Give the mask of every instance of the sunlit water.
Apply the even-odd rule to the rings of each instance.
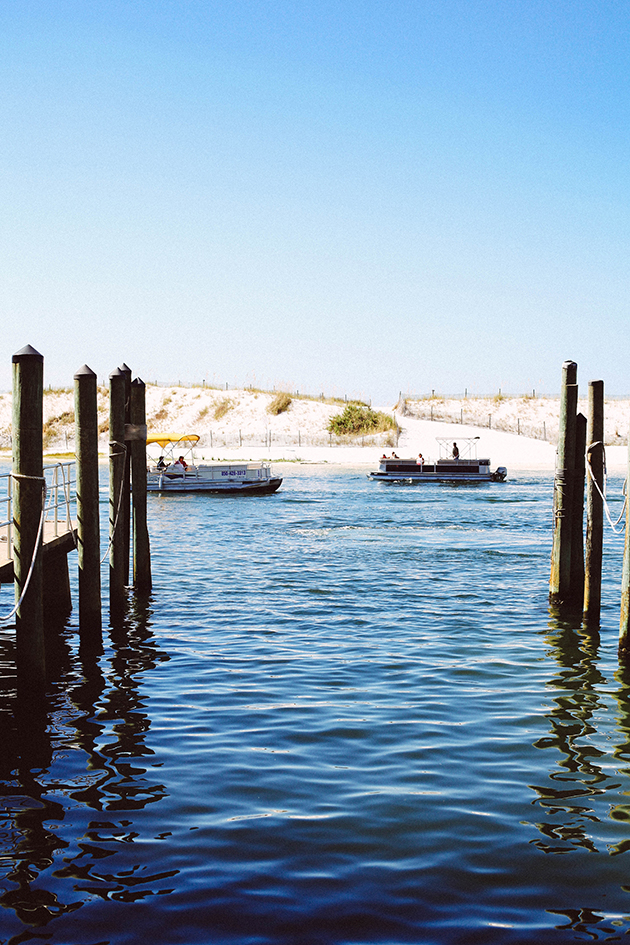
[[[148,605],[134,604],[124,625],[104,631],[105,652],[99,660],[79,657],[76,611],[60,637],[49,639],[49,710],[47,731],[24,736],[13,717],[13,630],[0,633],[0,698],[0,943],[43,941],[52,945],[246,943],[483,943],[617,941],[630,931],[630,673],[618,669],[616,646],[622,541],[607,534],[601,640],[550,616],[547,603],[551,524],[551,479],[524,475],[493,485],[398,487],[369,483],[363,471],[295,467],[277,495],[252,498],[149,496],[154,590]],[[2,611],[10,609],[12,589],[0,592]]]

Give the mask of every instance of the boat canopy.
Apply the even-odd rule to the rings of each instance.
[[[463,459],[477,459],[477,445],[480,438],[478,435],[474,437],[457,437],[459,457]],[[435,437],[439,445],[440,458],[452,458],[452,449],[455,444],[455,437]]]
[[[185,444],[191,446],[199,441],[200,436],[196,434],[174,434],[164,433],[162,434],[149,434],[147,437],[147,445],[157,444],[164,449],[171,445],[175,445],[179,443]]]

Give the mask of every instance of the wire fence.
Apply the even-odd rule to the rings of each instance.
[[[438,399],[427,398],[416,400],[406,398],[398,404],[401,415],[419,419],[444,422],[454,424],[465,425],[505,432],[548,442],[557,446],[559,431],[559,417],[552,414],[545,419],[533,421],[520,417],[507,397],[498,402],[493,410],[493,400],[486,401],[487,411],[480,404],[480,399],[472,399],[469,409],[461,402],[455,405]],[[614,423],[606,433],[605,445],[627,445],[627,435],[620,434]],[[587,409],[586,404],[577,407],[584,413]],[[559,403],[559,398],[545,398]]]
[[[248,448],[307,447],[326,447],[345,446],[370,447],[394,447],[398,445],[400,430],[394,429],[380,433],[361,435],[337,435],[325,432],[313,434],[301,430],[278,433],[270,429],[262,432],[248,433],[241,431],[227,433],[218,433],[211,431],[202,435],[195,448],[208,451],[219,448]]]
[[[502,417],[495,412],[482,413],[477,409],[468,411],[462,407],[453,409],[440,402],[428,401],[414,401],[411,406],[405,402],[401,410],[402,414],[418,419],[445,422],[455,424],[466,425],[512,433],[530,438],[543,440],[556,445],[558,437],[558,420],[553,418],[541,422],[533,423],[522,420],[518,417]]]

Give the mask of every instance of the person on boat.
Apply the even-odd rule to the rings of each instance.
[[[179,456],[173,465],[173,468],[179,472],[181,468],[184,473],[188,466],[183,456]]]
[[[399,458],[395,452],[392,452],[391,457],[393,459],[397,459]]]
[[[459,454],[460,456],[459,449],[454,441],[453,445],[452,454],[452,458],[456,460],[459,459]]]
[[[157,465],[157,469],[159,470],[163,470],[167,468],[167,464],[164,460],[164,456],[162,455],[161,455],[158,460]]]
[[[417,464],[418,465],[422,467],[424,463],[424,459],[422,454],[420,453],[419,453],[417,461],[416,460]]]

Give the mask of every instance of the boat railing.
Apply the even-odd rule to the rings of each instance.
[[[158,468],[155,462],[149,464],[147,468],[148,477],[154,478],[166,478],[171,480],[188,479],[222,479],[232,469],[245,470],[244,478],[263,478],[271,475],[271,464],[262,460],[248,462],[236,461],[232,462],[226,461],[206,462],[202,461],[197,464],[190,464],[185,468],[180,467],[173,469],[171,464],[163,468]],[[255,475],[251,475],[252,471]]]

